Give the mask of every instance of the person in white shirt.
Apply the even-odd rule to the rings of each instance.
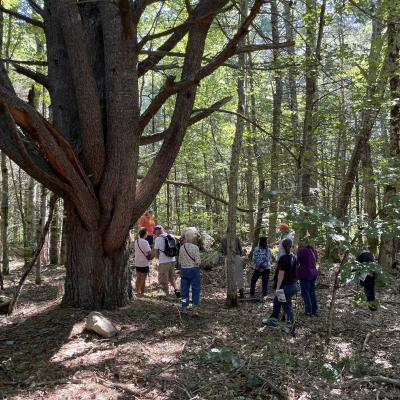
[[[142,296],[144,294],[146,277],[149,273],[149,267],[151,256],[151,249],[149,244],[146,239],[147,235],[147,231],[146,228],[140,228],[137,238],[134,243],[134,264],[136,268],[136,291],[138,296]]]
[[[176,257],[170,257],[165,254],[166,240],[167,234],[161,225],[156,225],[154,229],[155,241],[154,248],[156,252],[156,256],[159,260],[159,271],[158,275],[159,283],[166,296],[170,295],[169,294],[169,283],[174,288],[174,292],[177,298],[180,298],[180,292],[177,288],[175,281],[175,275]]]
[[[186,229],[182,235],[184,239],[179,251],[179,263],[181,266],[181,279],[182,311],[186,312],[189,305],[190,297],[189,295],[190,287],[192,288],[192,294],[193,314],[197,316],[197,308],[200,301],[201,279],[199,266],[201,262],[199,247],[192,242],[195,240],[196,234],[195,229]]]

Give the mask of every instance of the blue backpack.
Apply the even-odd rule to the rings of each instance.
[[[271,257],[271,250],[268,248],[261,248],[257,247],[254,251],[253,256],[253,262],[257,271],[262,272],[269,268],[270,267]]]

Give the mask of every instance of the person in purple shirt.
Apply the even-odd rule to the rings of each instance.
[[[297,277],[300,281],[301,293],[303,298],[305,309],[305,315],[310,316],[312,315],[317,316],[318,306],[317,302],[315,286],[317,275],[318,275],[317,266],[318,255],[315,249],[311,246],[307,237],[301,242],[303,242],[298,251],[297,255],[299,266],[297,273]]]

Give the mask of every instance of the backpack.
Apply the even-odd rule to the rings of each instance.
[[[260,272],[262,272],[267,269],[270,265],[270,261],[271,255],[270,251],[268,248],[264,249],[256,248],[253,254],[253,260],[255,265],[255,269]]]
[[[176,240],[169,234],[165,237],[165,247],[163,252],[166,256],[170,257],[174,257],[178,255],[178,249]]]

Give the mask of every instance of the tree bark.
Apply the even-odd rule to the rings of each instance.
[[[237,306],[237,285],[235,280],[234,271],[236,248],[236,237],[237,233],[236,226],[236,210],[238,199],[238,185],[239,163],[241,153],[244,127],[244,122],[242,118],[238,117],[236,121],[236,127],[234,139],[232,146],[229,174],[229,178],[228,193],[229,197],[228,214],[227,239],[227,259],[226,266],[227,290],[226,303],[228,307],[233,307]],[[245,91],[245,54],[238,54],[239,76],[237,79],[237,92],[238,98],[237,111],[240,115],[244,113],[246,100]],[[247,0],[241,0],[240,9],[241,9],[242,19],[247,15]]]
[[[306,25],[306,30],[307,34],[306,39],[305,72],[306,86],[305,111],[303,129],[303,136],[299,156],[299,163],[301,170],[301,184],[302,202],[306,205],[315,205],[315,198],[312,188],[314,180],[315,142],[313,122],[315,102],[315,96],[317,92],[317,87],[319,64],[321,60],[321,48],[323,35],[325,14],[326,0],[322,1],[319,17],[314,0],[306,0],[306,9],[307,15],[312,15],[312,22],[308,21]]]
[[[59,200],[55,204],[54,209],[53,216],[50,228],[49,254],[49,258],[50,264],[55,265],[59,264],[60,240],[60,235],[59,212]]]
[[[390,150],[390,161],[389,165],[394,168],[399,168],[400,151],[400,78],[399,74],[400,68],[400,10],[398,5],[394,2],[389,2],[389,9],[387,35],[388,49],[388,63],[391,105],[390,114],[390,142],[389,146]],[[382,219],[389,221],[394,217],[393,209],[398,207],[396,184],[399,183],[394,181],[385,185],[384,190]],[[395,239],[386,240],[382,237],[379,253],[379,260],[381,265],[388,267],[393,263],[396,250]]]
[[[382,47],[380,40],[383,28],[377,17],[372,20],[373,29],[371,39],[371,44],[369,58],[369,64],[367,80],[367,86],[365,98],[365,103],[361,117],[361,130],[358,136],[350,159],[337,202],[336,217],[342,219],[346,216],[351,195],[355,180],[355,177],[363,150],[370,137],[372,129],[380,109],[381,101],[384,94],[386,83],[386,68],[387,61],[385,61],[378,74],[379,55]]]
[[[61,265],[65,265],[67,261],[67,245],[66,226],[66,216],[65,207],[63,207],[62,220],[62,230],[61,237],[60,256],[60,263]]]
[[[274,82],[275,90],[273,94],[273,109],[272,132],[271,155],[270,154],[271,195],[269,209],[268,236],[270,244],[274,241],[276,230],[278,207],[279,174],[280,158],[280,149],[279,144],[282,112],[281,108],[282,104],[283,87],[282,78],[282,70],[278,68],[274,72]],[[278,8],[276,0],[271,0],[271,20],[273,41],[279,41],[279,33]],[[274,65],[278,67],[279,61],[279,50],[273,50],[273,57]]]
[[[375,179],[372,161],[371,156],[371,146],[366,142],[361,161],[362,163],[362,172],[364,191],[364,212],[366,215],[368,222],[372,222],[376,217],[377,213],[376,202],[376,198]],[[378,243],[379,241],[377,237],[370,236],[367,238],[369,250],[375,254],[376,254],[378,247]]]
[[[39,248],[41,237],[41,235],[44,230],[46,219],[46,209],[47,189],[42,185],[40,185],[41,190],[40,193],[40,203],[39,220],[37,226],[37,245]],[[41,274],[42,257],[43,251],[43,244],[42,248],[37,258],[35,265],[35,284],[41,284],[42,281]]]

